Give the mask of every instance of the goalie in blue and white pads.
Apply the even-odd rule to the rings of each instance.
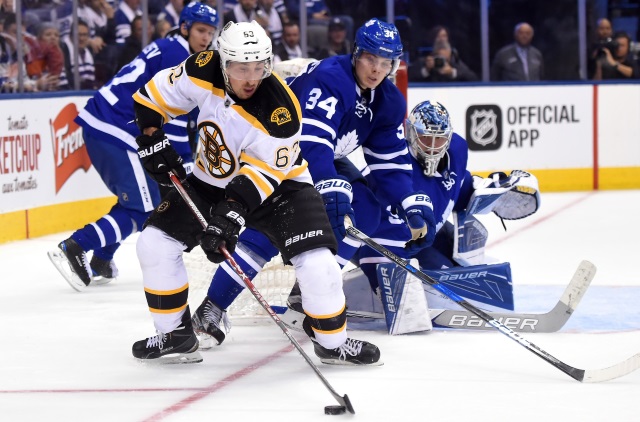
[[[536,212],[540,204],[537,179],[532,174],[519,170],[512,171],[510,175],[494,173],[485,179],[471,175],[467,168],[468,148],[465,140],[453,130],[449,114],[444,106],[435,102],[426,101],[417,105],[411,112],[405,124],[405,134],[411,157],[414,187],[430,197],[436,221],[436,233],[432,243],[427,244],[413,241],[410,228],[391,205],[378,198],[385,209],[378,229],[370,235],[377,242],[402,257],[416,259],[423,270],[461,295],[478,303],[486,309],[499,308],[513,310],[513,299],[509,264],[484,265],[484,249],[488,234],[486,228],[473,215],[493,212],[503,219],[523,218]],[[401,305],[418,280],[402,271],[395,271],[390,261],[366,246],[359,250],[359,263],[373,290],[380,292],[390,334],[416,331],[416,320],[424,319],[430,322],[426,303],[422,305],[413,299],[411,309],[403,314]],[[432,309],[441,296],[432,289],[424,287]],[[349,286],[345,285],[348,307],[358,310],[359,300],[349,297]],[[367,180],[375,192],[375,181],[367,175]],[[395,313],[389,311],[389,302],[394,304]],[[421,330],[430,329],[423,325]],[[453,223],[446,220],[453,218]]]

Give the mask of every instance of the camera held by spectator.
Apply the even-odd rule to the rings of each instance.
[[[608,39],[601,40],[598,46],[596,57],[598,58],[602,58],[606,57],[606,52],[603,50],[609,50],[610,54],[615,54],[615,53],[619,46],[619,42],[612,38],[606,38]]]
[[[413,82],[441,82],[464,81],[474,81],[478,79],[475,73],[463,62],[452,55],[452,50],[450,44],[446,41],[442,40],[435,43],[432,54],[428,55],[422,60],[418,60],[417,63],[409,67],[409,80]]]

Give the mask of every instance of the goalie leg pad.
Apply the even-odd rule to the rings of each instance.
[[[432,324],[429,314],[427,300],[423,290],[421,281],[394,263],[386,263],[377,265],[377,272],[383,309],[389,334],[393,335],[432,330]],[[413,265],[418,266],[417,261]]]

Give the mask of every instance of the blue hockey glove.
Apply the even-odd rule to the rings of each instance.
[[[346,229],[344,223],[345,216],[349,216],[352,222],[355,226],[355,219],[354,212],[351,206],[351,202],[353,197],[352,191],[352,187],[348,181],[341,179],[328,179],[317,183],[315,186],[316,190],[322,195],[326,210],[328,216],[335,235],[338,240],[343,240],[346,236]]]
[[[136,141],[139,146],[138,150],[138,154],[143,166],[149,175],[159,184],[165,186],[173,186],[168,174],[170,170],[174,171],[180,180],[186,179],[186,172],[183,166],[183,160],[171,145],[164,132],[160,128],[151,135],[141,135],[136,138]]]
[[[398,215],[405,219],[408,225],[412,235],[412,240],[406,245],[411,250],[417,250],[431,246],[435,238],[436,230],[436,224],[433,210],[433,206],[429,196],[422,192],[415,192],[404,197],[399,207],[397,207]]]
[[[221,263],[226,259],[219,249],[220,246],[225,246],[227,250],[231,255],[234,251],[238,240],[239,233],[245,223],[245,216],[247,212],[241,203],[233,201],[224,201],[217,204],[212,213],[212,216],[203,234],[199,237],[199,242],[208,259],[215,263]]]

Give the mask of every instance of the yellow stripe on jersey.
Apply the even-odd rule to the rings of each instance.
[[[257,119],[251,114],[245,111],[243,107],[236,104],[233,104],[231,107],[253,126],[255,127],[269,136],[271,136],[267,130],[258,119]]]
[[[137,90],[133,95],[133,100],[155,111],[162,116],[165,122],[172,120],[167,114],[167,113],[151,101],[145,97],[140,94]]]
[[[170,106],[165,100],[159,90],[154,80],[152,78],[147,85],[148,92],[156,102],[161,108],[168,111],[172,116],[176,116],[186,114],[190,111],[188,110],[183,110],[179,108]]]
[[[296,167],[294,167],[287,173],[286,178],[289,179],[294,179],[299,176],[307,170],[308,166],[307,160],[303,160],[303,162],[300,166]]]
[[[281,182],[286,178],[286,174],[280,171],[272,169],[272,168],[262,161],[250,156],[243,151],[240,156],[240,160],[260,169],[272,176]]]
[[[156,295],[165,296],[176,294],[180,293],[188,289],[189,285],[187,282],[186,284],[182,286],[177,289],[169,290],[156,290],[144,287],[145,292]]]
[[[296,96],[291,90],[287,83],[283,81],[280,77],[280,76],[275,73],[272,73],[281,83],[286,90],[289,94],[296,109],[296,110],[298,117],[298,121],[302,121],[302,116],[300,104]]]
[[[184,305],[177,308],[169,309],[158,309],[150,307],[149,308],[150,312],[154,313],[165,314],[170,314],[179,312],[183,310],[187,307],[187,306],[186,302]]]
[[[253,182],[256,187],[261,193],[262,200],[271,195],[274,191],[274,187],[270,183],[266,182],[262,179],[262,175],[254,169],[249,166],[243,166],[238,173],[246,176]]]
[[[219,88],[214,87],[213,83],[197,78],[188,75],[189,80],[194,84],[199,87],[208,91],[221,98],[224,98],[225,96],[224,90]]]

